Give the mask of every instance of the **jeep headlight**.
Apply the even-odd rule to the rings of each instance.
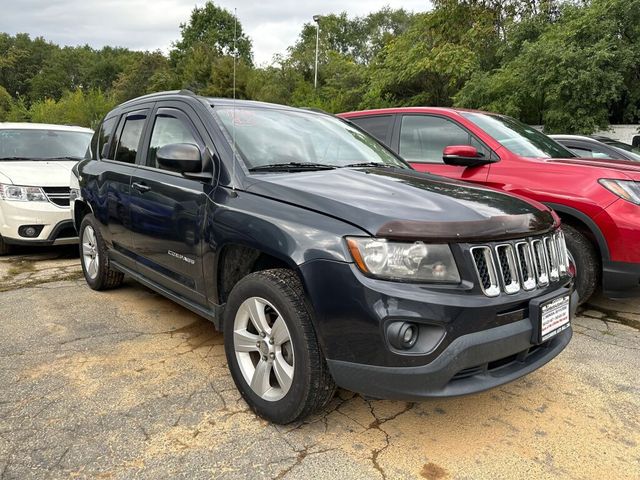
[[[9,201],[24,201],[47,202],[48,200],[42,189],[40,187],[18,186],[14,185],[0,184],[0,198]]]
[[[362,272],[371,276],[384,279],[420,282],[459,283],[460,279],[459,273],[449,246],[445,244],[426,244],[422,242],[398,242],[388,241],[384,239],[357,237],[347,237],[347,244],[354,261]]]

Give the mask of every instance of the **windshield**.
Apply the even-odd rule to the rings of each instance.
[[[64,131],[49,129],[5,129],[0,131],[0,161],[12,159],[41,160],[64,158],[79,159],[83,158],[86,152],[92,136],[91,132],[82,132]]]
[[[628,144],[611,139],[612,140],[603,140],[603,142],[618,149],[621,149],[627,152],[635,153],[634,158],[638,158],[638,155],[640,155],[640,149]]]
[[[513,153],[523,157],[536,158],[572,158],[576,156],[561,145],[534,128],[510,117],[472,112],[460,112],[463,116],[471,121],[491,136],[503,146]]]
[[[640,153],[638,153],[638,150],[630,146],[629,148],[625,148],[615,143],[608,144],[613,148],[618,151],[626,157],[631,159],[634,161],[640,161]]]
[[[309,112],[269,108],[239,107],[225,106],[214,109],[228,134],[230,142],[235,134],[236,146],[249,170],[267,169],[272,165],[294,165],[298,167],[311,166],[334,168],[370,164],[410,168],[407,164],[395,156],[370,136],[342,121],[328,115]],[[234,132],[234,111],[235,113],[235,133]]]

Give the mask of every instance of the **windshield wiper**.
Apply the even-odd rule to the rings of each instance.
[[[382,163],[376,162],[363,162],[361,163],[357,163],[349,164],[341,166],[341,168],[345,168],[366,167],[372,167],[389,168],[393,168],[394,166]]]
[[[25,157],[13,156],[11,157],[0,157],[0,161],[26,161],[33,160],[33,159]]]
[[[83,157],[69,156],[61,156],[57,157],[45,157],[37,159],[38,160],[49,161],[62,160],[79,161],[83,159]]]
[[[256,166],[248,169],[250,172],[267,171],[284,171],[307,170],[328,170],[337,168],[331,165],[315,163],[297,162],[289,162],[285,163],[279,163]]]

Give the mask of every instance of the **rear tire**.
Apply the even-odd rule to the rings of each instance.
[[[307,300],[299,277],[292,271],[285,269],[273,269],[253,273],[245,277],[235,285],[229,296],[224,317],[224,336],[226,356],[231,374],[237,387],[250,408],[261,417],[278,424],[286,424],[303,418],[323,407],[334,397],[335,386],[320,348],[312,322],[313,309]]]
[[[600,272],[600,258],[593,243],[584,235],[574,227],[564,224],[562,228],[565,236],[567,247],[574,263],[576,271],[575,285],[579,296],[579,305],[587,302],[594,292],[599,282]]]
[[[109,261],[105,243],[100,231],[98,223],[92,214],[88,214],[82,220],[79,233],[79,250],[81,263],[86,282],[93,289],[98,291],[116,288],[122,284],[125,275],[111,267]]]
[[[4,242],[4,241],[0,235],[0,256],[2,256],[7,255],[11,253],[11,246]]]

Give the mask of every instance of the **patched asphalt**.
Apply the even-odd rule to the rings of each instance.
[[[118,290],[98,293],[89,289],[82,280],[77,257],[68,249],[54,249],[0,258],[0,479],[51,478],[189,478],[222,478],[425,479],[640,478],[640,298],[616,301],[598,298],[582,309],[574,324],[574,338],[566,350],[547,366],[511,384],[474,396],[412,403],[368,400],[341,389],[327,409],[301,423],[274,427],[252,414],[237,392],[226,366],[222,336],[206,321],[130,280]]]

